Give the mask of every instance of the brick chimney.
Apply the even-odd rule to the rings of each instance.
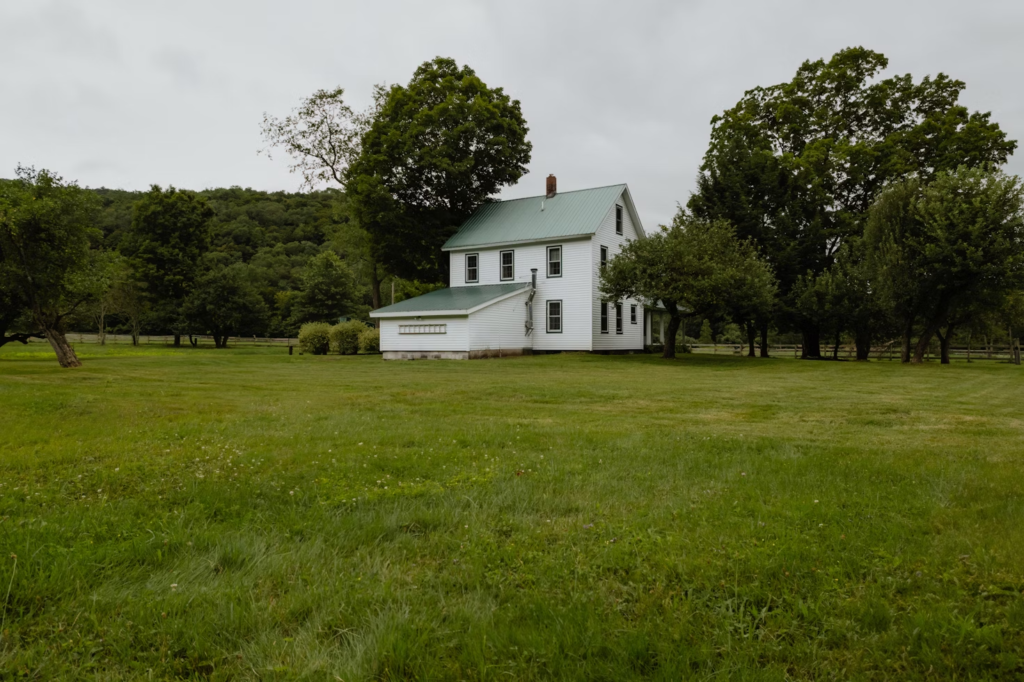
[[[556,195],[557,191],[557,183],[556,176],[550,173],[546,180],[546,198],[552,198]]]

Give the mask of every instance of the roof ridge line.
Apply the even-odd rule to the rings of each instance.
[[[607,185],[566,191],[564,192],[556,192],[556,198],[558,195],[605,189],[615,187],[623,187],[627,186],[627,183],[615,183]],[[543,198],[547,198],[547,195],[533,195],[526,197],[522,197],[511,199],[501,199],[491,202],[486,202],[480,206],[482,206],[488,203],[506,203],[523,200]]]

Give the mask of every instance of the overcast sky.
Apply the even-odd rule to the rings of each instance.
[[[628,182],[646,227],[670,221],[677,202],[686,202],[708,140],[711,117],[734,104],[748,88],[789,80],[802,60],[824,58],[847,46],[862,45],[889,56],[889,73],[912,73],[916,78],[941,71],[968,83],[962,101],[972,109],[989,111],[1014,140],[1024,138],[1024,0],[1003,1],[749,2],[450,1],[388,2],[209,0],[198,2],[0,0],[0,177],[10,177],[17,162],[51,169],[86,186],[143,189],[154,183],[196,189],[235,185],[267,190],[297,190],[300,178],[288,173],[286,158],[258,156],[262,112],[283,115],[316,89],[342,86],[355,109],[366,107],[373,83],[406,83],[418,64],[440,54],[470,65],[485,82],[521,101],[534,151],[529,173],[502,197],[542,194],[544,176],[555,172],[561,190]],[[1009,164],[1012,172],[1024,173],[1024,150]]]

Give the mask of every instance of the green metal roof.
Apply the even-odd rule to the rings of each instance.
[[[542,196],[488,203],[481,206],[442,247],[445,251],[494,244],[588,235],[594,234],[613,204],[627,187],[623,184],[604,187],[559,193],[550,199]]]
[[[450,311],[458,313],[465,313],[490,301],[529,287],[531,282],[514,282],[504,284],[452,287],[438,290],[384,307],[371,312],[371,317],[400,313],[426,313],[442,311]]]

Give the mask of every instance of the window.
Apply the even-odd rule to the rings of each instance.
[[[608,303],[603,301],[601,303],[601,312],[600,329],[601,333],[608,333]]]
[[[547,333],[562,333],[562,300],[549,300],[547,303]]]
[[[562,273],[562,255],[561,246],[549,246],[547,249],[547,277],[561,277]]]
[[[500,251],[500,278],[502,281],[506,281],[514,279],[514,251]]]
[[[607,265],[608,257],[608,247],[604,246],[600,246],[600,267],[603,268]]]
[[[623,207],[620,205],[616,205],[615,210],[615,228],[616,234],[621,235],[623,234]]]
[[[623,334],[623,307],[622,303],[615,303],[616,325],[616,334]]]
[[[466,283],[474,283],[478,282],[478,268],[479,255],[474,253],[475,254],[466,254],[465,259],[466,268],[465,279]]]
[[[630,309],[630,316],[631,324],[637,324],[637,307],[635,304],[631,304]]]
[[[399,325],[399,334],[446,334],[446,324],[418,324],[416,325]]]

